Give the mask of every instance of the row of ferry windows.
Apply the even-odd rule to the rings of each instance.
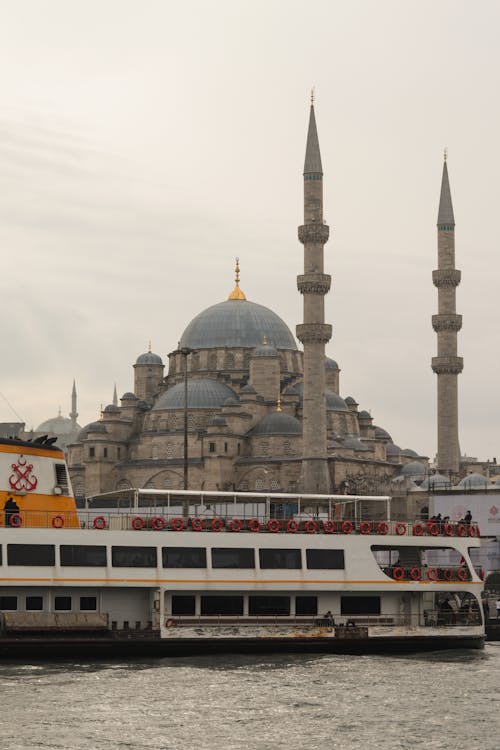
[[[55,545],[7,544],[7,564],[25,566],[55,566]],[[107,567],[107,552],[105,546],[71,545],[60,545],[60,566]],[[123,567],[152,568],[157,567],[157,547],[112,546],[111,552],[112,567]],[[203,547],[161,547],[163,568],[207,568],[207,550]],[[251,569],[256,567],[254,548],[211,548],[211,568],[222,568]],[[293,548],[283,549],[258,549],[259,569],[302,569],[302,550]],[[311,569],[344,569],[344,551],[336,549],[306,549],[306,568]]]
[[[22,607],[22,601],[18,604],[18,596],[7,595],[5,596],[0,596],[0,611],[16,611]],[[44,611],[44,600],[43,596],[34,595],[25,597],[24,606],[25,611]],[[53,611],[72,611],[73,607],[72,596],[55,596],[53,600]],[[90,596],[81,596],[79,599],[79,611],[96,611],[97,607],[97,598]]]
[[[241,595],[200,595],[199,600],[199,616],[241,616],[245,614],[245,597]],[[279,595],[248,595],[248,616],[291,616],[291,597]],[[341,616],[368,615],[380,615],[380,596],[349,596],[340,596],[340,612]],[[171,612],[173,616],[193,616],[197,615],[196,604],[196,595],[172,595]],[[316,596],[295,596],[295,616],[314,616],[318,614],[318,600]]]

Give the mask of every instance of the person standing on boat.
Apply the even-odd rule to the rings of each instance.
[[[496,616],[497,622],[500,617],[500,597],[498,597],[496,601]]]
[[[11,525],[10,522],[11,517],[19,513],[19,507],[16,502],[12,497],[9,497],[4,506],[4,512],[5,516],[4,520],[4,524],[6,527]]]

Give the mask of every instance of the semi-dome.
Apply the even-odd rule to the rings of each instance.
[[[400,447],[395,444],[389,442],[386,446],[386,455],[399,455],[401,450]]]
[[[266,335],[268,343],[277,349],[296,350],[297,348],[293,335],[287,325],[271,310],[261,305],[240,299],[230,299],[207,308],[197,315],[189,324],[182,335],[180,342],[180,348],[187,347],[195,349],[250,347],[254,348],[262,344],[263,339]]]
[[[401,475],[408,477],[423,477],[426,472],[426,467],[422,464],[418,462],[409,462],[404,464],[401,470]]]
[[[374,425],[375,433],[375,438],[378,439],[392,440],[392,439],[389,433],[384,429],[378,426]]]
[[[347,404],[340,396],[333,391],[326,389],[325,393],[326,411],[340,411],[345,412],[349,411]],[[302,381],[293,386],[300,395],[301,399],[303,398],[303,390],[304,386]],[[288,395],[288,388],[286,392]]]
[[[351,396],[347,396],[345,399],[345,403],[351,406],[351,405],[355,405],[357,406],[358,404],[355,399]]]
[[[160,356],[150,351],[142,354],[138,357],[136,361],[136,365],[162,365],[163,367],[163,362]]]
[[[224,383],[207,378],[193,378],[188,380],[188,399],[187,404],[188,408],[217,408],[222,406],[228,398],[232,398],[238,404],[238,398],[235,392],[228,386]],[[160,395],[153,407],[153,411],[162,410],[172,410],[184,408],[184,390],[185,386],[184,382],[180,382]]]
[[[402,456],[409,457],[418,457],[418,453],[414,450],[412,449],[406,448],[401,451],[402,455]]]
[[[253,435],[302,435],[302,424],[295,418],[283,412],[274,412],[267,415],[256,424],[250,432]]]

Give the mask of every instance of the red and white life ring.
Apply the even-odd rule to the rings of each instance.
[[[399,566],[398,566],[394,568],[392,573],[393,575],[394,580],[403,580],[405,577],[405,572],[403,568]]]
[[[9,521],[9,525],[12,527],[17,528],[22,526],[22,519],[19,513],[15,513],[10,516]]]
[[[197,517],[192,520],[191,525],[191,529],[196,532],[201,532],[204,528],[204,520],[200,518]]]
[[[170,525],[172,530],[175,531],[181,531],[185,529],[185,522],[184,518],[176,517],[178,518],[173,518]]]
[[[289,519],[287,522],[286,527],[286,531],[289,533],[295,533],[299,530],[299,526],[298,522],[294,519]]]
[[[417,536],[421,536],[425,533],[425,528],[422,523],[416,522],[413,526],[413,535]]]
[[[101,530],[106,528],[106,521],[104,517],[102,516],[98,516],[94,518],[93,525],[94,529],[96,529]]]
[[[454,527],[450,522],[449,524],[448,522],[444,524],[444,533],[445,535],[450,537],[454,535]]]
[[[165,623],[165,626],[168,628],[174,627],[176,626],[176,622],[174,619],[170,618],[168,618]]]
[[[376,526],[377,533],[380,535],[387,535],[389,530],[389,526],[387,522],[383,521],[382,522],[378,522]]]
[[[405,535],[407,530],[407,528],[406,524],[402,522],[397,522],[395,528],[396,535]]]
[[[360,533],[366,535],[371,533],[372,531],[372,526],[370,522],[366,521],[362,521],[359,527]]]
[[[219,518],[214,518],[211,522],[210,527],[212,531],[217,532],[221,532],[224,527],[224,523],[223,519]]]
[[[353,530],[353,525],[351,521],[343,521],[341,525],[341,529],[344,534],[351,534]]]
[[[448,568],[446,569],[444,569],[443,574],[444,579],[449,582],[453,580],[453,570]]]
[[[254,519],[250,519],[248,523],[248,527],[249,531],[257,533],[261,531],[261,525],[258,519],[252,518]]]
[[[134,530],[140,530],[144,528],[145,522],[143,518],[139,516],[135,516],[131,521],[131,525]]]
[[[307,534],[313,534],[317,532],[318,527],[316,522],[312,520],[308,520],[304,522],[304,529]]]
[[[437,523],[433,522],[429,522],[428,524],[428,528],[429,534],[433,536],[437,536],[439,533],[439,526]]]
[[[52,518],[52,526],[55,528],[62,528],[64,525],[64,519],[61,515],[57,515]]]
[[[229,522],[228,527],[231,532],[240,532],[243,526],[243,523],[241,519],[234,518]]]
[[[439,580],[439,573],[437,569],[433,567],[427,569],[427,577],[429,581],[435,581]]]
[[[154,517],[151,522],[151,527],[153,530],[160,531],[164,529],[165,525],[165,520],[161,517],[157,516],[159,517]]]
[[[323,523],[323,532],[326,534],[330,534],[334,533],[335,529],[335,524],[333,520],[325,520]]]
[[[465,537],[467,534],[467,527],[463,524],[458,524],[457,529],[457,535],[461,537]]]
[[[478,535],[476,526],[472,525],[470,525],[469,530],[469,536],[471,537],[475,537]]]
[[[276,533],[280,531],[281,527],[281,522],[277,519],[270,519],[267,524],[267,530],[272,533]]]
[[[457,576],[459,580],[463,582],[467,580],[468,578],[468,572],[466,568],[462,567],[457,570]]]
[[[410,576],[412,580],[417,581],[421,580],[422,575],[421,570],[420,568],[414,567],[410,570]]]

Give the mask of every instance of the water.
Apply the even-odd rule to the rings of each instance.
[[[498,750],[500,743],[500,643],[490,643],[484,651],[459,651],[410,656],[281,655],[274,657],[231,656],[212,658],[185,658],[130,662],[78,663],[0,664],[0,748],[7,750],[80,750],[150,749],[161,750],[324,750],[383,750],[409,749]]]

